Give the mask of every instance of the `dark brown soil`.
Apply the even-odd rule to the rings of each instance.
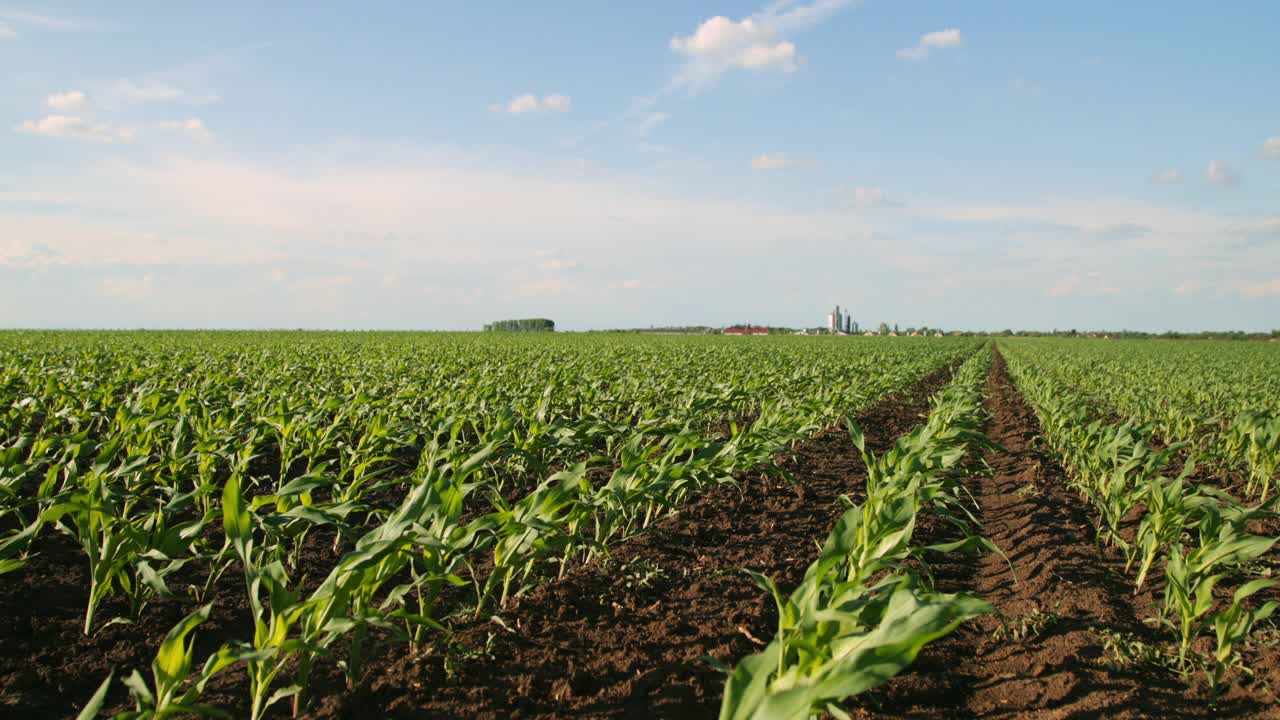
[[[1151,595],[1134,600],[1131,578],[1122,574],[1123,561],[1098,558],[1086,502],[1066,488],[1064,472],[1039,445],[1037,418],[1013,385],[998,354],[989,379],[987,407],[992,416],[987,433],[1008,451],[987,453],[994,477],[973,479],[971,489],[981,506],[982,533],[1000,546],[1014,563],[1018,582],[1012,582],[1006,561],[992,553],[974,559],[953,555],[933,565],[941,590],[969,590],[993,602],[1004,619],[990,615],[968,623],[946,638],[927,647],[909,671],[849,704],[857,716],[878,718],[1033,717],[1038,718],[1277,717],[1274,695],[1264,684],[1236,676],[1233,688],[1214,704],[1200,673],[1185,680],[1177,673],[1149,665],[1116,666],[1101,630],[1119,631],[1157,647],[1168,640],[1164,630],[1149,629],[1141,620],[1149,615]]]
[[[577,568],[564,578],[535,589],[495,621],[473,623],[457,629],[454,648],[416,657],[403,654],[385,659],[362,691],[320,698],[317,717],[475,718],[582,717],[707,718],[717,714],[725,677],[702,658],[711,657],[730,664],[756,650],[772,635],[777,616],[771,600],[738,568],[748,568],[768,574],[786,588],[797,583],[842,509],[838,496],[859,493],[865,482],[865,467],[842,427],[799,446],[793,469],[802,480],[798,485],[765,478],[746,478],[740,486],[715,488],[647,533],[620,544],[606,561]],[[859,417],[869,448],[881,453],[928,412],[927,396],[947,382],[951,370],[944,368],[902,396],[883,402]]]

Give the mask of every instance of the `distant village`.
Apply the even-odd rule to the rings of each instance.
[[[858,322],[853,319],[847,308],[843,310],[837,304],[827,316],[825,326],[795,330],[751,325],[733,325],[722,329],[719,334],[728,335],[754,335],[787,334],[803,336],[832,335],[846,336],[861,335],[870,337],[880,336],[943,337],[942,329],[925,327],[909,327],[902,331],[896,323],[891,328],[887,323],[881,322],[876,330],[861,330]]]

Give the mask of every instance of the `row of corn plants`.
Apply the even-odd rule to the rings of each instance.
[[[968,619],[994,611],[990,603],[969,593],[945,593],[933,590],[927,571],[927,553],[1001,551],[977,533],[972,500],[961,480],[987,469],[975,460],[976,451],[992,447],[980,428],[985,419],[981,391],[991,359],[990,351],[983,351],[963,364],[950,386],[932,399],[928,422],[901,438],[880,458],[867,453],[860,428],[850,422],[849,431],[868,468],[866,497],[861,504],[850,502],[796,589],[785,595],[769,577],[752,573],[758,585],[773,597],[778,611],[778,627],[767,648],[740,661],[728,676],[720,716],[724,720],[802,719],[827,714],[847,718],[838,703],[883,683],[907,667],[926,644],[947,634]],[[936,513],[956,525],[964,539],[942,544],[916,545],[912,540],[919,512]]]
[[[1257,594],[1280,585],[1280,581],[1259,577],[1241,582],[1227,600],[1215,596],[1215,589],[1226,580],[1250,576],[1246,564],[1268,553],[1280,538],[1251,534],[1249,522],[1277,516],[1275,499],[1249,506],[1216,486],[1191,482],[1192,462],[1176,473],[1171,461],[1181,446],[1153,447],[1154,426],[1130,423],[1112,424],[1092,418],[1088,401],[1052,373],[1041,369],[1033,352],[1020,345],[1007,352],[1009,371],[1038,416],[1046,442],[1070,473],[1071,484],[1096,510],[1095,531],[1099,554],[1111,546],[1123,555],[1137,594],[1150,579],[1153,567],[1164,580],[1163,603],[1152,620],[1170,630],[1177,642],[1179,665],[1187,670],[1194,641],[1212,629],[1216,644],[1211,656],[1204,658],[1212,687],[1217,688],[1230,667],[1240,665],[1238,650],[1256,625],[1270,617],[1280,605],[1275,600],[1260,603],[1250,599]],[[1121,533],[1121,522],[1136,509],[1141,513],[1136,532],[1130,540]]]
[[[245,666],[255,719],[283,700],[305,709],[307,682],[318,663],[337,663],[353,685],[363,674],[374,642],[404,642],[419,650],[446,629],[441,599],[450,586],[473,594],[476,613],[490,612],[543,578],[605,551],[616,539],[641,531],[700,491],[748,472],[780,472],[777,458],[804,435],[973,350],[969,340],[925,345],[782,341],[768,345],[668,338],[478,338],[473,336],[254,334],[16,334],[0,336],[7,362],[0,377],[0,572],[17,572],[57,534],[81,545],[89,567],[84,634],[121,623],[144,622],[151,602],[189,602],[194,609],[160,649],[165,657],[181,655],[230,578],[240,576],[254,619],[243,640],[223,646],[200,670],[146,684],[136,675],[124,680],[142,716],[163,716],[169,704],[194,707],[207,678],[237,663]],[[334,568],[326,578],[304,580],[298,564],[309,539],[321,530],[333,534]]]
[[[1280,348],[1270,344],[1197,341],[1096,341],[1037,338],[1012,340],[1009,346],[1034,354],[1038,366],[1094,401],[1100,410],[1150,428],[1157,437],[1168,443],[1178,443],[1205,468],[1214,469],[1222,478],[1221,485],[1232,485],[1231,479],[1243,478],[1239,492],[1254,501],[1265,501],[1275,494],[1280,477],[1280,376],[1273,370],[1280,359]]]

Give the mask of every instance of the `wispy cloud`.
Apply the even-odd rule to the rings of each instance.
[[[1032,97],[1041,95],[1043,89],[1038,82],[1022,77],[1016,77],[1011,81],[1010,86],[1013,92],[1018,95]]]
[[[513,114],[556,112],[567,112],[571,107],[572,101],[570,97],[562,94],[553,94],[540,97],[531,93],[527,93],[515,97],[504,103],[491,105],[490,110],[494,112]]]
[[[573,259],[568,258],[558,249],[539,249],[534,252],[534,256],[540,269],[550,271],[564,271],[577,269],[579,265],[578,261]]]
[[[1240,186],[1242,182],[1241,178],[1229,164],[1221,160],[1211,160],[1207,166],[1205,172],[1205,176],[1208,181],[1216,185],[1229,188],[1234,188]]]
[[[139,276],[126,276],[105,278],[97,285],[96,292],[99,296],[137,301],[150,299],[154,294],[154,273],[149,272]]]
[[[883,189],[876,187],[858,187],[837,189],[836,197],[838,204],[860,210],[898,206],[902,203],[890,199]]]
[[[1060,279],[1045,290],[1045,294],[1050,297],[1094,297],[1119,294],[1118,288],[1108,285],[1099,271],[1084,273],[1072,273]]]
[[[131,130],[123,128],[114,128],[109,125],[87,121],[81,117],[55,114],[47,116],[39,120],[27,120],[15,128],[16,132],[53,138],[70,138],[100,142],[131,141],[134,135]]]
[[[689,35],[672,37],[669,48],[686,59],[669,84],[669,89],[698,92],[714,84],[727,72],[734,69],[752,71],[770,70],[788,73],[798,69],[801,61],[796,45],[789,38],[824,21],[835,13],[852,4],[852,0],[817,0],[804,4],[797,0],[779,0],[741,21],[718,15],[705,20]]]
[[[157,125],[157,129],[173,132],[178,132],[200,142],[208,142],[213,139],[213,135],[200,118],[190,117],[183,120],[166,121]]]
[[[663,112],[649,112],[634,127],[634,133],[640,137],[648,137],[656,128],[670,119],[670,114]]]
[[[84,19],[30,12],[14,8],[0,7],[0,20],[22,27],[29,27],[41,30],[58,31],[74,31],[94,29],[98,23]]]
[[[1245,284],[1239,288],[1239,292],[1244,296],[1254,298],[1276,297],[1280,296],[1280,276],[1268,281]]]
[[[934,51],[961,47],[964,43],[961,31],[953,28],[927,33],[921,36],[915,46],[898,50],[897,55],[898,59],[913,61],[921,61],[927,59]]]
[[[81,91],[75,90],[64,92],[50,94],[46,99],[46,105],[51,109],[61,112],[74,112],[84,109],[89,104],[87,96]]]
[[[798,169],[815,165],[814,161],[793,157],[784,152],[770,152],[753,157],[750,164],[753,169],[765,171]]]
[[[165,81],[154,79],[134,79],[124,78],[110,84],[103,90],[108,99],[120,103],[155,103],[178,102],[194,105],[203,105],[217,102],[220,98],[217,94],[192,92]]]
[[[1182,183],[1184,179],[1182,171],[1178,168],[1169,168],[1160,171],[1151,176],[1150,182],[1154,184],[1178,184]]]
[[[3,23],[0,23],[0,40],[13,39],[18,37],[18,33],[11,27]]]
[[[1280,160],[1280,136],[1269,138],[1263,142],[1261,149],[1261,155],[1265,158],[1275,160]]]

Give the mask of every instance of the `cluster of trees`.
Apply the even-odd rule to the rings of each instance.
[[[528,318],[526,319],[514,319],[497,321],[484,325],[484,331],[489,332],[555,332],[555,322],[545,318]]]
[[[910,335],[917,332],[923,335],[932,335],[943,331],[939,328],[926,326],[914,327],[910,326],[902,330],[896,322],[891,328],[887,323],[881,322],[877,330],[877,334],[882,335],[886,335],[893,333],[900,335]]]

